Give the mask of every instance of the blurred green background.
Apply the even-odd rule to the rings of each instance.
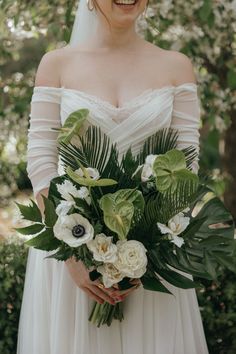
[[[30,102],[34,83],[35,73],[40,60],[45,52],[65,45],[69,40],[77,4],[76,0],[27,1],[0,0],[0,260],[0,354],[13,354],[16,350],[17,328],[24,281],[24,276],[27,254],[27,249],[12,228],[22,223],[14,202],[19,201],[27,204],[32,196],[31,184],[26,174],[26,156],[27,132],[29,121]],[[236,219],[236,148],[235,144],[236,130],[236,67],[235,63],[236,43],[236,1],[192,0],[187,1],[181,0],[151,0],[146,19],[140,20],[140,34],[148,40],[163,48],[181,51],[191,58],[197,76],[201,106],[201,122],[200,170],[213,176],[213,188],[223,201]],[[210,354],[236,354],[236,338],[235,334],[236,318],[236,275],[223,270],[218,283],[205,281],[205,289],[198,289],[198,297]],[[159,30],[158,34],[155,27]]]

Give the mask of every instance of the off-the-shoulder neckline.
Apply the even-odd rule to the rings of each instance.
[[[70,92],[91,98],[94,100],[98,101],[114,109],[119,110],[120,110],[129,105],[136,102],[136,100],[150,93],[154,93],[163,91],[168,90],[175,90],[173,91],[180,89],[184,87],[190,87],[194,89],[197,93],[197,83],[191,82],[187,82],[177,85],[166,85],[162,87],[158,88],[150,88],[145,90],[131,99],[125,102],[120,106],[118,107],[114,105],[108,101],[101,98],[96,95],[88,93],[88,92],[82,90],[70,88],[66,88],[65,86],[60,87],[48,86],[35,86],[34,88],[34,92],[38,90],[43,90],[59,92],[62,91],[66,92],[66,91]]]

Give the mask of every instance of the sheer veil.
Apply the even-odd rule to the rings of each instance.
[[[98,21],[98,20],[95,9],[92,11],[89,10],[87,6],[87,1],[85,0],[80,0],[78,6],[77,10],[70,40],[70,44],[71,46],[75,46],[79,44],[84,42],[95,33],[97,27]]]

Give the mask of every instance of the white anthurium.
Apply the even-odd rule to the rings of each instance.
[[[121,240],[116,243],[117,247],[117,253],[118,257],[116,262],[114,264],[117,269],[128,277],[135,278],[139,278],[145,274],[148,261],[146,254],[147,250],[142,243],[136,240]]]
[[[74,201],[70,201],[62,200],[58,205],[56,208],[56,214],[59,216],[63,216],[67,215],[72,206],[75,206],[75,202]]]
[[[116,284],[123,279],[125,275],[117,269],[113,263],[104,263],[102,266],[98,266],[97,271],[102,274],[103,278],[102,276],[103,283],[106,288],[108,288]]]
[[[105,263],[112,263],[116,261],[117,257],[117,246],[113,243],[112,242],[113,237],[111,236],[107,236],[103,233],[95,235],[95,238],[87,243],[87,246],[92,253],[95,260],[104,262]]]
[[[63,198],[68,201],[74,201],[73,197],[77,198],[86,199],[89,204],[90,202],[89,192],[88,189],[86,187],[82,187],[78,189],[74,186],[72,182],[68,180],[66,180],[61,184],[56,184],[58,192],[61,194],[62,198]]]
[[[95,179],[93,180],[98,180],[100,177],[99,171],[96,168],[88,167],[86,168],[85,169],[88,174],[89,174],[90,178]],[[76,170],[75,169],[75,173],[76,173],[81,177],[85,177],[82,169],[80,168]]]
[[[76,213],[72,214],[59,216],[53,228],[54,233],[55,237],[69,245],[71,247],[78,247],[88,242],[93,239],[94,234],[94,230],[92,225],[90,224],[88,220],[81,215]]]
[[[189,217],[184,216],[183,212],[180,212],[168,221],[168,225],[167,225],[157,222],[157,225],[162,233],[163,234],[168,234],[171,240],[176,246],[180,247],[184,244],[184,239],[178,235],[182,233],[187,227],[189,225],[190,219]]]

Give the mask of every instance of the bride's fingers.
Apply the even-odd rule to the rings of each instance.
[[[115,304],[115,303],[114,299],[102,290],[95,285],[89,285],[89,290],[91,291],[98,296],[104,300],[108,302],[113,305]]]
[[[118,295],[118,290],[117,290],[112,287],[107,288],[103,287],[105,288],[102,287],[101,289],[103,289],[101,290],[109,294],[110,295]],[[93,281],[90,283],[93,285],[99,286],[97,285],[102,284],[100,280],[97,279]]]
[[[94,300],[100,303],[101,304],[105,303],[104,302],[104,300],[92,292],[90,289],[86,288],[82,288],[83,290],[84,291]]]

